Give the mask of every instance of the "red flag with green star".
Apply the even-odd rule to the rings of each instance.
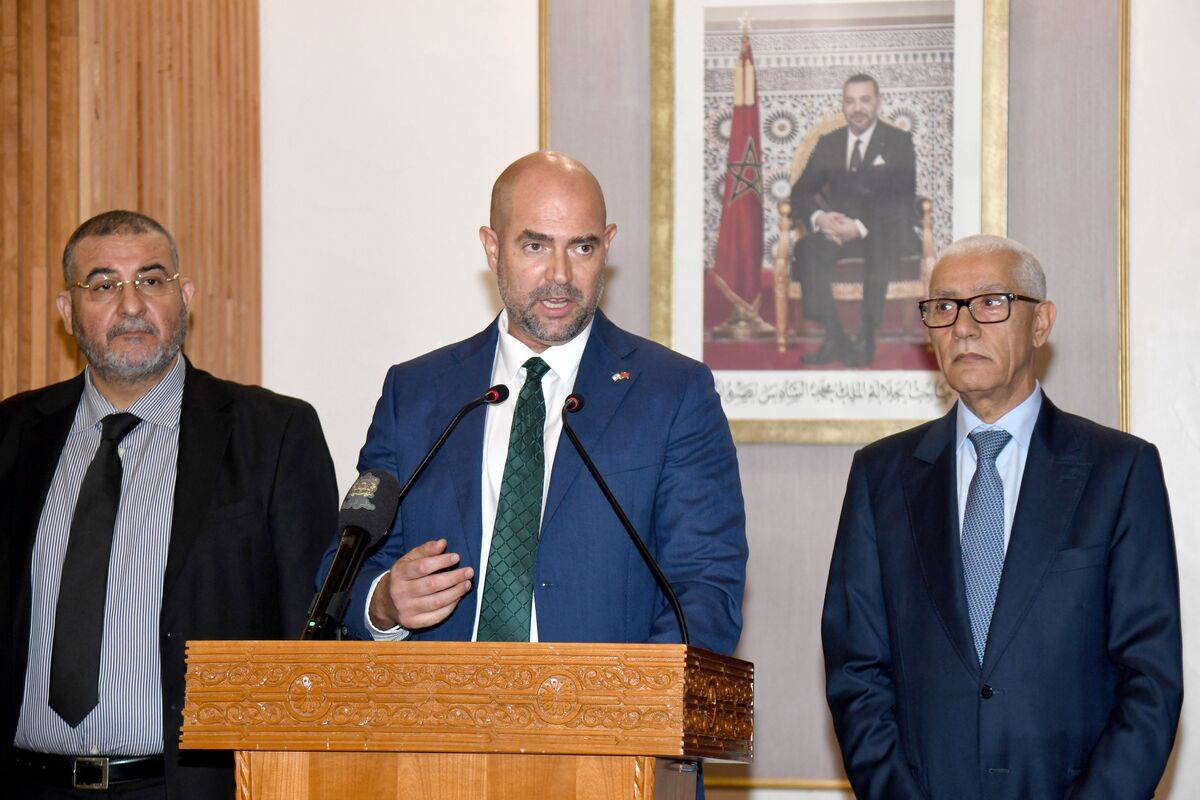
[[[730,290],[748,303],[754,304],[759,296],[763,256],[762,166],[759,115],[754,64],[748,33],[744,31],[738,63],[734,72],[734,102],[721,216],[713,272]]]

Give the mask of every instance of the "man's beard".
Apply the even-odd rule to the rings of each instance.
[[[180,351],[188,331],[188,308],[182,302],[177,323],[170,339],[162,343],[143,358],[134,361],[129,356],[115,353],[107,347],[117,336],[130,333],[144,333],[158,338],[159,332],[156,327],[144,319],[137,317],[124,318],[111,327],[105,334],[105,341],[103,345],[89,338],[79,325],[79,315],[72,315],[72,332],[81,350],[92,368],[105,380],[115,383],[136,383],[164,372],[172,363]]]
[[[498,266],[498,289],[510,321],[515,323],[533,339],[548,346],[562,344],[575,338],[591,322],[605,287],[603,267],[599,277],[594,295],[586,305],[582,291],[573,286],[561,284],[543,284],[523,298],[515,298],[509,292],[505,266],[501,260]],[[543,300],[564,298],[573,301],[580,310],[561,333],[555,333],[547,329],[532,311],[537,303]],[[524,301],[523,307],[518,307],[518,301]]]

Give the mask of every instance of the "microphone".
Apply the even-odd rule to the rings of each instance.
[[[339,527],[342,532],[339,544],[324,580],[310,607],[308,619],[300,636],[301,640],[324,639],[339,625],[349,598],[349,591],[360,567],[366,550],[384,537],[393,521],[399,504],[398,481],[385,470],[372,469],[363,472],[350,488],[342,505],[339,516]]]
[[[478,406],[499,404],[509,397],[508,386],[499,384],[489,388],[484,394],[471,400],[460,409],[424,456],[403,487],[396,491],[397,481],[387,471],[371,469],[364,472],[351,488],[342,506],[338,524],[343,530],[341,540],[325,579],[310,608],[309,617],[300,639],[325,639],[340,625],[349,597],[349,592],[360,568],[365,552],[385,538],[399,506],[449,436],[465,415]],[[355,515],[354,511],[369,511],[369,515]],[[380,502],[372,503],[378,493]]]
[[[665,575],[637,532],[585,450],[582,444],[568,422],[568,415],[582,410],[585,404],[582,395],[570,394],[564,403],[562,411],[562,419],[563,429],[592,477],[599,487],[643,559],[672,606],[685,647],[691,645],[683,612],[676,593]]]

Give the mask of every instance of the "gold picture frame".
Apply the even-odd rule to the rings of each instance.
[[[650,0],[651,44],[651,194],[650,337],[656,341],[678,349],[675,339],[675,253],[676,158],[675,147],[677,103],[676,88],[676,0]],[[979,232],[1005,234],[1007,229],[1007,195],[1008,61],[1009,11],[1008,0],[972,0],[982,5],[981,156],[981,188]],[[735,441],[749,443],[862,444],[921,423],[925,419],[854,419],[828,418],[742,419],[729,415]],[[723,4],[684,0],[706,6]]]

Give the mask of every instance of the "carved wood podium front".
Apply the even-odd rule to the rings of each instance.
[[[697,759],[749,762],[752,756],[753,664],[682,645],[381,642],[205,641],[188,643],[186,693],[181,748],[235,750],[238,800],[301,800],[323,798],[420,798],[424,800],[527,800],[532,797],[559,800],[681,800],[695,795]]]

